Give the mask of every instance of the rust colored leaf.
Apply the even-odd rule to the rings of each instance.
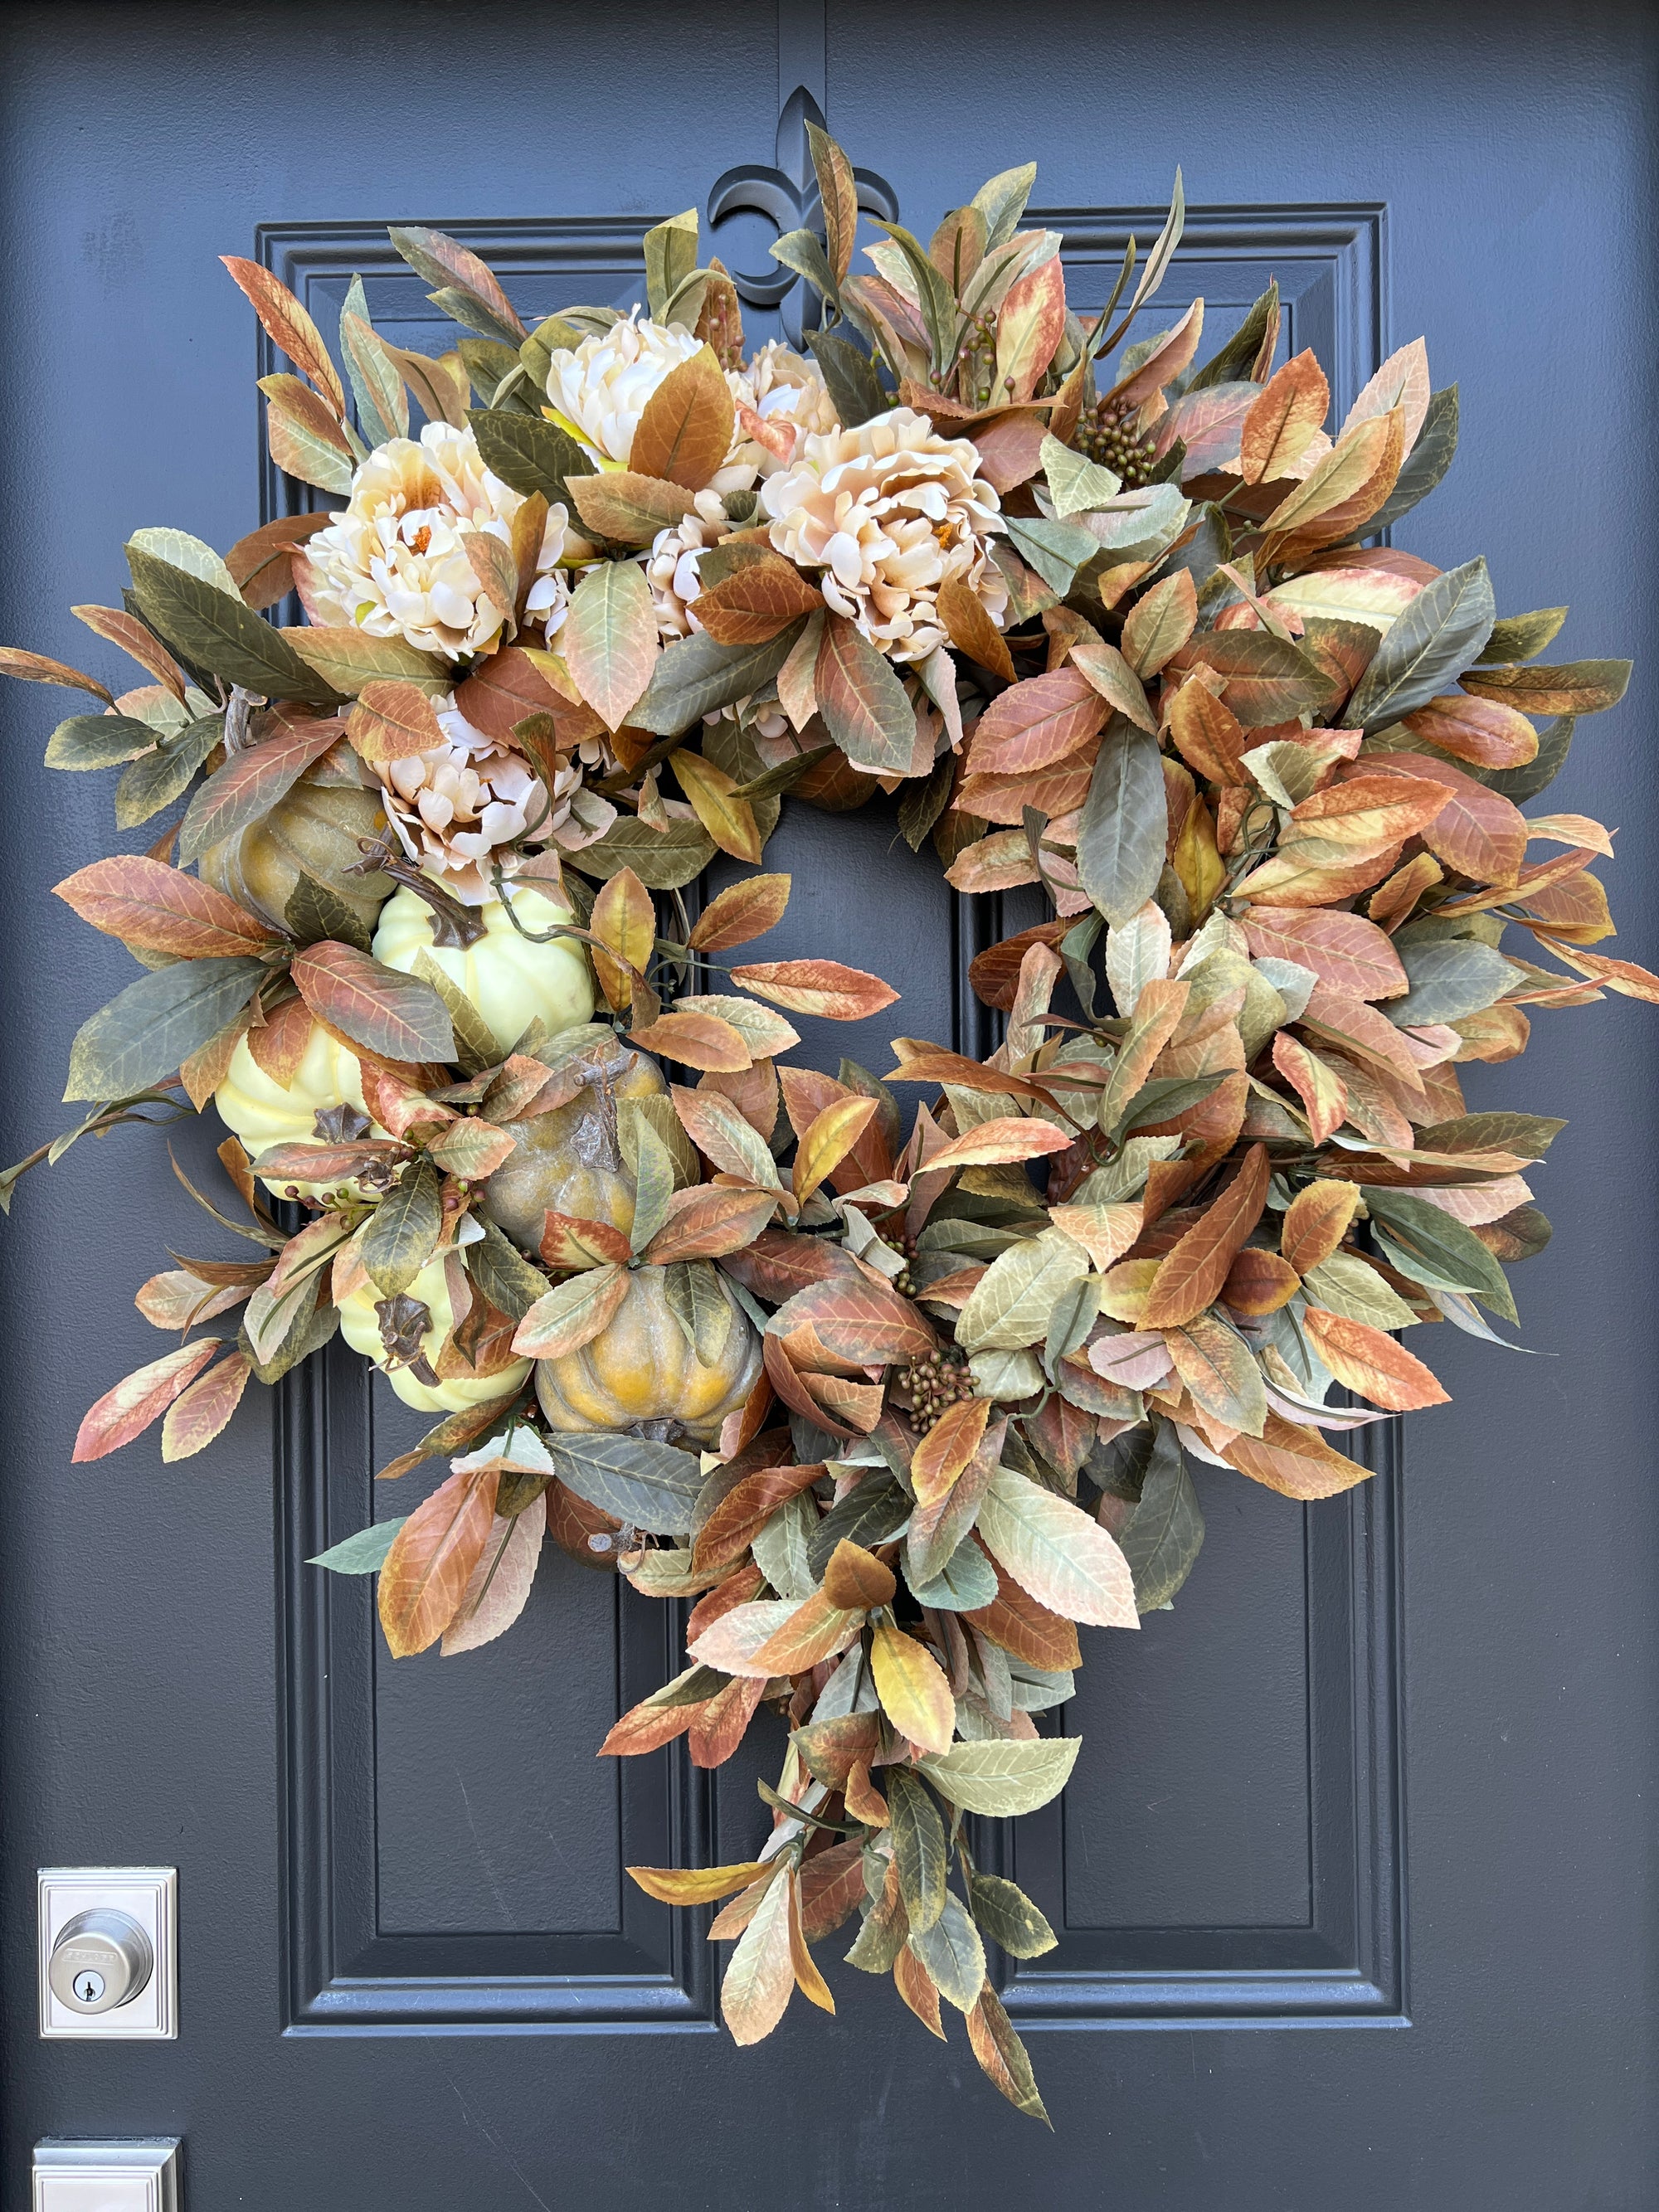
[[[960,1616],[982,1631],[994,1643],[1030,1664],[1048,1671],[1073,1670],[1082,1664],[1075,1623],[1053,1613],[1024,1590],[996,1561],[990,1560],[998,1577],[998,1597],[986,1607]]]
[[[755,1650],[746,1670],[763,1677],[798,1674],[845,1650],[859,1633],[863,1623],[863,1611],[837,1606],[825,1589],[808,1598]]]
[[[976,594],[958,577],[951,576],[941,586],[937,597],[937,609],[954,648],[1011,684],[1014,679],[1014,666],[1006,641]]]
[[[1200,681],[1190,681],[1182,685],[1169,709],[1170,735],[1182,757],[1195,772],[1220,785],[1244,786],[1249,781],[1249,772],[1243,765],[1243,755],[1256,743],[1255,732],[1247,731],[1225,703]]]
[[[500,1472],[493,1467],[473,1474],[452,1474],[412,1513],[398,1532],[380,1573],[378,1602],[380,1622],[393,1657],[412,1656],[434,1644],[454,1615],[490,1530]]]
[[[1069,665],[1012,685],[992,702],[980,719],[971,744],[969,765],[975,774],[1022,774],[1048,766],[1076,752],[1100,732],[1108,714],[1107,702],[1079,668]]]
[[[607,1327],[621,1307],[632,1279],[629,1271],[620,1266],[584,1270],[550,1290],[533,1304],[525,1314],[513,1339],[513,1349],[524,1358],[557,1358],[591,1341]]]
[[[1241,474],[1246,483],[1257,483],[1290,477],[1317,432],[1322,426],[1329,407],[1329,386],[1312,351],[1309,349],[1288,362],[1273,376],[1246,416],[1241,431]]]
[[[408,1062],[450,1062],[456,1049],[448,1014],[436,992],[425,982],[386,966],[349,945],[325,941],[307,946],[295,957],[290,972],[295,986],[314,1015],[355,1043],[389,1059]]]
[[[1308,1117],[1310,1138],[1316,1146],[1324,1144],[1342,1124],[1347,1111],[1347,1091],[1341,1077],[1332,1065],[1284,1029],[1273,1038],[1272,1055],[1273,1065],[1302,1101]]]
[[[71,1457],[76,1464],[100,1458],[132,1441],[169,1408],[218,1354],[222,1340],[210,1337],[175,1351],[140,1368],[106,1392],[90,1407],[80,1424]]]
[[[833,1605],[846,1610],[872,1610],[891,1603],[898,1586],[893,1572],[870,1551],[848,1540],[839,1541],[825,1568],[823,1583],[823,1595]]]
[[[354,748],[365,761],[374,766],[426,752],[447,743],[431,701],[418,685],[402,679],[376,679],[365,683],[346,718],[346,732]]]
[[[727,1684],[714,1698],[693,1709],[693,1718],[687,1734],[688,1750],[693,1766],[710,1771],[725,1763],[738,1747],[765,1692],[765,1681],[749,1678],[738,1678]]]
[[[1518,710],[1504,703],[1458,693],[1436,698],[1403,718],[1404,726],[1458,760],[1484,767],[1501,769],[1524,764],[1536,757],[1539,738],[1532,723]]]
[[[854,1836],[805,1861],[801,1869],[801,1903],[803,1930],[809,1941],[818,1941],[844,1923],[863,1899],[862,1839]]]
[[[812,1284],[831,1281],[856,1282],[864,1279],[846,1248],[819,1238],[774,1228],[765,1230],[745,1248],[721,1259],[724,1269],[754,1295],[780,1306]]]
[[[568,732],[560,731],[567,744],[599,733],[602,725],[589,708],[575,708],[556,690],[530,650],[514,646],[489,656],[454,690],[454,705],[474,726],[502,744],[514,744],[514,726],[538,714],[553,714],[556,726],[575,716],[578,726]]]
[[[325,398],[335,420],[343,423],[346,411],[343,391],[338,375],[314,322],[297,298],[271,272],[258,264],[236,256],[221,256],[223,264],[254,307],[259,320],[273,343],[309,378]]]
[[[609,878],[595,897],[589,927],[597,943],[589,946],[597,977],[608,1002],[618,1012],[632,1004],[635,973],[643,975],[649,966],[655,941],[655,914],[649,892],[632,869],[625,866]]]
[[[736,1029],[716,1015],[678,1010],[664,1013],[646,1028],[630,1030],[629,1042],[661,1056],[703,1071],[738,1073],[752,1066],[751,1050]]]
[[[1332,1449],[1314,1429],[1299,1426],[1269,1411],[1261,1439],[1238,1434],[1219,1453],[1236,1469],[1285,1496],[1304,1501],[1336,1495],[1366,1479],[1370,1471]]]
[[[1322,982],[1348,997],[1375,1001],[1402,994],[1409,987],[1406,972],[1387,933],[1375,924],[1354,914],[1254,905],[1240,917],[1252,957],[1291,962],[1311,969]]]
[[[817,1115],[799,1140],[793,1176],[793,1187],[797,1200],[803,1201],[823,1183],[852,1152],[878,1110],[878,1100],[854,1095],[833,1100]]]
[[[1340,864],[1370,856],[1424,830],[1446,804],[1431,782],[1425,788],[1425,778],[1389,774],[1375,757],[1367,759],[1363,770],[1310,795],[1295,808],[1285,834],[1284,844],[1309,845],[1314,860]],[[1395,757],[1389,757],[1388,768],[1398,765]]]
[[[1405,1412],[1449,1401],[1450,1396],[1429,1369],[1392,1337],[1374,1327],[1309,1305],[1304,1325],[1321,1358],[1340,1383],[1389,1411]]]
[[[253,953],[282,941],[278,933],[222,893],[179,870],[144,856],[114,856],[88,865],[54,886],[55,893],[90,925],[131,945],[187,958]]]
[[[966,2015],[969,2041],[981,2068],[1005,2097],[1020,2111],[1052,2126],[1036,2086],[1028,2053],[988,1980],[980,1996]]]
[[[750,1246],[775,1210],[776,1200],[769,1193],[711,1183],[674,1193],[669,1202],[668,1217],[641,1256],[647,1264],[665,1266],[678,1261],[724,1257]]]
[[[941,1505],[980,1449],[992,1409],[989,1399],[977,1398],[950,1404],[916,1447],[911,1462],[911,1480],[918,1506],[929,1511]]]
[[[823,606],[822,594],[793,563],[769,551],[758,560],[747,562],[697,596],[696,617],[703,629],[720,645],[744,645],[767,641],[802,616]]]
[[[896,1986],[903,2002],[933,2034],[943,2040],[947,2040],[941,2020],[939,1991],[930,1975],[907,1943],[896,1954],[892,1970]]]
[[[1446,799],[1420,830],[1424,842],[1443,862],[1480,882],[1495,885],[1515,882],[1524,860],[1528,833],[1525,817],[1512,802],[1449,763],[1414,753],[1373,757],[1366,764],[1383,774],[1427,781],[1444,789]]]
[[[694,1703],[668,1706],[654,1705],[647,1698],[623,1716],[612,1725],[599,1747],[597,1756],[636,1756],[659,1749],[687,1732],[702,1707]],[[601,1563],[608,1568],[613,1563],[607,1559]]]
[[[1304,1276],[1337,1251],[1356,1213],[1359,1196],[1355,1186],[1322,1180],[1313,1182],[1297,1194],[1284,1218],[1280,1239],[1282,1253],[1290,1266]]]
[[[1270,1171],[1265,1146],[1252,1145],[1232,1182],[1161,1262],[1140,1321],[1148,1329],[1176,1328],[1196,1316],[1217,1299],[1234,1258],[1259,1219],[1266,1200]]]
[[[295,587],[294,558],[313,533],[335,521],[335,512],[325,510],[302,515],[277,518],[243,537],[224,555],[225,562],[246,605],[256,611],[264,611],[277,603]]]
[[[1267,538],[1259,560],[1283,562],[1292,556],[1334,544],[1358,530],[1384,502],[1397,480],[1405,451],[1403,414],[1398,409],[1352,425],[1267,519]]]
[[[811,1487],[825,1472],[822,1465],[782,1466],[763,1465],[738,1481],[716,1506],[696,1536],[693,1550],[694,1566],[699,1571],[742,1560],[753,1538],[787,1500]],[[716,1614],[701,1623],[698,1632],[712,1624]]]
[[[0,673],[16,679],[46,684],[82,691],[103,702],[107,706],[113,704],[112,696],[104,684],[68,665],[20,648],[0,647]]]
[[[731,391],[711,349],[705,345],[698,354],[670,372],[652,394],[640,416],[628,458],[629,465],[636,474],[672,479],[692,492],[703,489],[727,459],[735,425],[735,405]]]
[[[171,1462],[198,1453],[222,1431],[238,1407],[253,1368],[251,1358],[237,1349],[187,1387],[168,1409],[163,1421],[161,1441],[162,1460]]]
[[[849,1022],[862,1019],[897,1001],[899,994],[878,977],[830,960],[800,959],[737,966],[732,971],[732,981],[754,994],[790,1012]]]
[[[1040,1117],[995,1116],[953,1138],[927,1157],[925,1168],[929,1174],[971,1166],[1011,1164],[1048,1156],[1065,1150],[1073,1141],[1072,1133]]]
[[[185,679],[173,656],[146,624],[128,611],[89,605],[72,607],[71,611],[94,632],[124,650],[158,681],[178,702],[185,701]]]
[[[1237,1255],[1222,1289],[1221,1300],[1234,1311],[1250,1316],[1264,1316],[1285,1306],[1301,1286],[1301,1279],[1293,1267],[1278,1254],[1248,1246]]]
[[[632,1255],[629,1238],[610,1224],[547,1210],[538,1248],[542,1257],[553,1267],[577,1269],[614,1264],[625,1265]]]
[[[781,1337],[808,1325],[831,1356],[859,1366],[926,1356],[938,1343],[934,1333],[914,1304],[885,1284],[860,1273],[814,1285],[797,1293],[774,1317],[770,1329]]]
[[[792,879],[787,873],[755,875],[726,887],[708,905],[690,931],[689,941],[693,949],[710,952],[724,951],[763,934],[781,920],[787,906]]]
[[[624,1870],[647,1895],[670,1905],[688,1905],[718,1900],[750,1885],[767,1869],[759,1861],[740,1864],[685,1869],[629,1867]]]

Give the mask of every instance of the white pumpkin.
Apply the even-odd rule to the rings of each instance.
[[[366,1112],[358,1060],[315,1023],[291,1083],[284,1087],[258,1066],[244,1037],[238,1041],[226,1075],[213,1097],[218,1113],[252,1159],[279,1144],[319,1141],[314,1123],[317,1111],[347,1103]],[[279,1183],[266,1178],[267,1188],[313,1196],[325,1186],[285,1179]]]
[[[405,1366],[387,1370],[375,1307],[381,1293],[367,1279],[339,1303],[341,1332],[349,1345],[385,1372],[399,1399],[422,1413],[455,1412],[507,1395],[522,1387],[532,1364],[526,1359],[489,1376],[453,1378],[434,1386],[422,1382]],[[422,1353],[434,1365],[454,1319],[442,1257],[429,1261],[410,1285],[407,1295],[428,1307],[431,1322],[422,1340]]]
[[[465,949],[434,945],[432,909],[417,893],[404,886],[389,900],[381,913],[372,948],[374,957],[397,970],[415,973],[421,953],[428,953],[478,1011],[503,1055],[537,1018],[551,1035],[589,1023],[594,1008],[593,986],[586,956],[579,940],[564,939],[540,944],[520,933],[500,901],[491,896],[476,911],[487,933]],[[511,890],[514,912],[526,929],[542,932],[574,919],[570,907],[526,886]]]

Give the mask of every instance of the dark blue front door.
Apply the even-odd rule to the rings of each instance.
[[[368,1516],[371,1470],[419,1425],[343,1358],[319,1386],[259,1404],[201,1459],[165,1468],[153,1445],[76,1470],[69,1447],[88,1398],[155,1350],[131,1292],[195,1228],[159,1146],[119,1135],[26,1187],[0,1235],[6,1378],[0,1514],[4,2206],[27,2203],[29,2146],[44,2135],[182,2134],[191,2212],[482,2212],[1104,2205],[1153,2212],[1633,2212],[1654,2201],[1658,1510],[1650,1471],[1655,1026],[1610,1005],[1539,1034],[1523,1064],[1471,1073],[1470,1098],[1573,1115],[1538,1194],[1559,1230],[1520,1284],[1534,1359],[1437,1344],[1454,1405],[1419,1418],[1352,1497],[1303,1509],[1219,1474],[1204,1483],[1209,1542],[1188,1589],[1135,1640],[1097,1638],[1067,1722],[1088,1743],[1066,1802],[997,1844],[1063,1939],[1007,1988],[1055,2124],[1050,2137],[1001,2104],[957,2037],[942,2050],[875,1984],[838,1972],[835,2021],[798,2007],[772,2041],[741,2054],[716,2027],[710,1948],[623,1881],[623,1864],[749,1856],[768,1819],[752,1789],[773,1738],[704,1784],[672,1751],[616,1769],[592,1753],[615,1713],[677,1669],[665,1614],[557,1558],[514,1635],[459,1665],[376,1655],[365,1589],[309,1574],[305,1559]],[[356,271],[383,330],[435,351],[424,289],[385,244],[387,221],[441,223],[490,258],[526,310],[639,297],[639,238],[734,164],[772,162],[781,100],[802,82],[916,225],[1028,155],[1082,301],[1183,164],[1192,215],[1158,319],[1203,293],[1218,336],[1276,275],[1292,349],[1316,346],[1342,408],[1383,355],[1423,331],[1437,384],[1462,385],[1462,454],[1407,539],[1437,563],[1487,555],[1504,614],[1572,598],[1575,655],[1637,654],[1628,700],[1582,733],[1559,803],[1620,825],[1618,906],[1633,957],[1659,948],[1659,816],[1650,765],[1659,566],[1644,507],[1652,455],[1656,23],[1640,4],[1325,7],[872,5],[16,5],[4,11],[0,636],[79,659],[70,602],[112,601],[131,528],[173,523],[225,547],[289,495],[259,473],[252,321],[216,257],[262,256],[328,321]],[[52,699],[5,697],[6,1158],[55,1126],[66,1030],[126,980],[122,954],[79,927],[49,887],[105,848],[104,794],[39,768]],[[984,929],[877,811],[840,819],[791,807],[767,861],[795,871],[800,933],[901,988],[907,1032],[975,1042],[962,965]],[[33,1869],[95,1862],[179,1867],[182,2035],[155,2046],[41,2044],[34,2036]],[[771,227],[734,214],[726,258],[760,269]]]

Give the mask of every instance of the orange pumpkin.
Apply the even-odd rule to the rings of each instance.
[[[760,1372],[763,1354],[759,1336],[718,1270],[708,1270],[728,1308],[729,1322],[719,1352],[706,1363],[689,1342],[667,1300],[665,1268],[647,1267],[634,1271],[620,1310],[600,1335],[571,1353],[537,1362],[535,1386],[550,1428],[565,1432],[632,1430],[671,1436],[678,1431],[701,1443],[713,1443],[727,1415],[744,1404]]]

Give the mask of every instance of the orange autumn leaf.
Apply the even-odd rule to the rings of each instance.
[[[1233,1260],[1260,1218],[1267,1196],[1270,1170],[1265,1146],[1253,1144],[1231,1182],[1160,1263],[1138,1324],[1150,1329],[1177,1328],[1202,1312],[1218,1295]]]
[[[1376,1328],[1310,1305],[1304,1320],[1305,1329],[1324,1364],[1341,1384],[1391,1412],[1404,1412],[1449,1401],[1449,1395],[1430,1370],[1390,1336]]]

